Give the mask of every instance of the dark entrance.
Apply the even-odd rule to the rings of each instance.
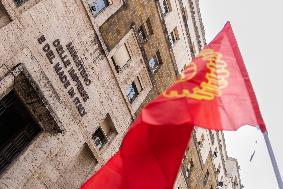
[[[35,122],[33,118],[29,112],[17,96],[13,90],[0,101],[0,175],[4,171],[7,166],[12,162],[42,130],[40,126]]]

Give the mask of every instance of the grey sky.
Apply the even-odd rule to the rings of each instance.
[[[268,1],[254,0],[200,0],[201,11],[206,33],[206,37],[208,44],[228,20],[230,20],[233,28],[247,68],[258,99],[260,107],[268,129],[270,138],[279,166],[282,175],[283,173],[283,149],[282,145],[283,141],[283,72],[282,46],[283,42],[283,24],[282,20],[283,16],[283,0],[272,0]],[[257,129],[250,127],[243,127],[239,131],[225,133],[228,150],[228,154],[238,159],[241,169],[240,171],[242,182],[246,189],[274,189],[278,188],[267,152],[263,137]],[[255,149],[256,151],[253,160],[249,162],[250,157]]]

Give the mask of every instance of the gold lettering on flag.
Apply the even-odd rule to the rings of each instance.
[[[227,63],[223,60],[223,56],[221,53],[217,52],[212,49],[203,49],[196,58],[198,58],[205,62],[207,70],[209,70],[205,74],[204,80],[200,82],[200,85],[192,87],[188,86],[189,81],[194,79],[198,77],[198,65],[194,62],[187,65],[185,69],[182,73],[180,77],[172,87],[166,90],[163,94],[165,97],[172,98],[179,98],[184,97],[191,98],[199,100],[212,100],[216,97],[221,95],[221,89],[228,87],[228,82],[227,78],[229,77],[229,72],[227,68]]]

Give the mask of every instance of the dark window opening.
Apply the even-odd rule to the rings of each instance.
[[[209,171],[207,170],[203,179],[203,185],[205,186],[207,183],[209,176]]]
[[[218,168],[215,170],[215,174],[219,174],[220,173],[220,169]]]
[[[143,42],[147,41],[148,39],[147,40],[147,35],[144,25],[141,25],[138,29],[138,34],[140,38],[142,41]]]
[[[107,139],[101,128],[99,127],[95,132],[92,137],[92,138],[94,141],[96,147],[100,150],[104,147],[103,146],[107,143]]]
[[[126,92],[127,97],[129,102],[132,104],[139,94],[142,92],[143,88],[142,84],[140,80],[139,76],[137,76],[134,81],[130,84]]]
[[[12,162],[30,143],[42,130],[38,124],[34,121],[30,113],[16,95],[14,91],[12,91],[0,101],[0,173],[4,171]]]
[[[148,17],[146,21],[147,31],[148,29],[148,34],[152,35],[154,33],[153,30],[151,22],[149,18]]]
[[[122,68],[118,65],[117,64],[113,56],[112,55],[111,59],[114,65],[116,72],[118,73],[122,71]]]
[[[171,48],[173,46],[176,40],[174,37],[174,35],[172,31],[171,33],[169,33],[168,37],[170,44]]]
[[[217,156],[217,151],[214,151],[213,154],[213,158],[216,158]]]
[[[211,138],[212,145],[214,145],[214,140],[215,138],[213,133],[210,129],[209,132],[209,134]]]
[[[222,181],[219,181],[217,184],[217,186],[221,186],[222,187],[224,185]]]
[[[176,41],[180,39],[179,34],[176,26],[171,33],[170,32],[168,36],[171,47],[175,44]]]
[[[16,5],[18,7],[22,5],[29,0],[14,0],[14,2]]]
[[[159,49],[154,56],[152,56],[154,57],[150,59],[148,63],[149,65],[149,67],[152,73],[156,73],[159,67],[163,62],[162,63],[161,55],[159,51]]]
[[[161,6],[161,12],[165,15],[171,11],[171,9],[170,0],[163,0]]]

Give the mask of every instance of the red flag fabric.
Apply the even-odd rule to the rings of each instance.
[[[94,189],[98,188],[109,189],[172,189],[185,151],[192,132],[194,125],[208,129],[221,130],[235,130],[244,125],[259,126],[263,133],[267,130],[259,110],[258,104],[240,53],[236,40],[229,21],[211,43],[207,45],[191,63],[187,65],[180,78],[170,87],[145,107],[135,121],[124,138],[119,152],[115,155],[94,175],[86,182],[82,185],[81,189]]]
[[[180,78],[174,85],[170,87],[161,95],[147,106],[142,113],[145,122],[152,124],[158,124],[172,122],[185,123],[189,122],[204,128],[218,130],[235,130],[244,125],[259,126],[262,132],[267,131],[259,109],[257,101],[236,40],[229,21],[221,31],[198,55],[185,69]],[[178,110],[166,108],[170,106],[177,106]],[[161,108],[163,116],[158,116]],[[173,112],[179,112],[178,114]]]

